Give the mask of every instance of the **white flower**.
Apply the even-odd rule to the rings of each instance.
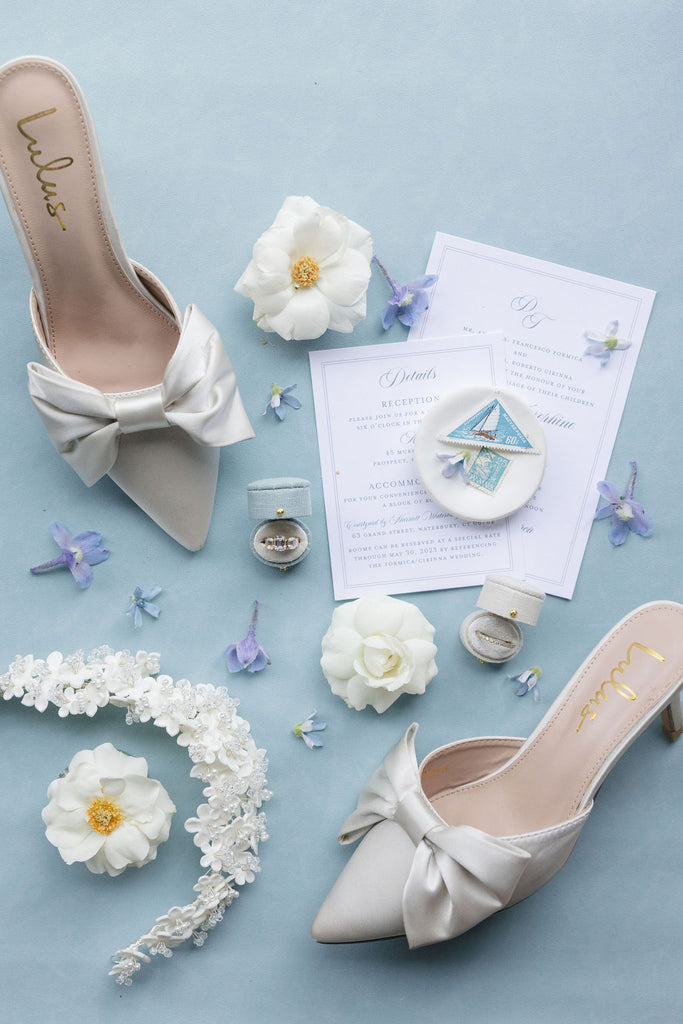
[[[370,234],[357,224],[329,208],[320,206],[311,197],[291,196],[286,199],[273,224],[254,244],[252,259],[234,289],[254,301],[253,318],[263,331],[277,333],[286,340],[314,340],[329,330],[347,333],[366,315],[366,293],[371,273],[372,241]]]
[[[329,629],[322,641],[322,669],[334,694],[343,698],[349,707],[362,711],[368,704],[381,713],[392,705],[402,693],[421,694],[438,670],[434,661],[437,646],[432,642],[435,630],[414,604],[389,597],[363,597],[335,608]]]
[[[42,812],[48,840],[59,849],[65,863],[84,862],[90,871],[116,876],[129,866],[142,866],[155,858],[158,845],[168,838],[171,819],[175,806],[160,783],[147,777],[148,767],[145,759],[120,753],[111,743],[104,743],[92,750],[82,750],[74,756],[64,777],[54,780],[47,789],[49,802]]]

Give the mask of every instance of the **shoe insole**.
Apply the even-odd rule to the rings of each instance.
[[[48,61],[30,58],[10,65],[0,76],[0,163],[13,209],[13,220],[31,271],[51,354],[66,375],[106,392],[136,390],[160,383],[179,336],[178,327],[137,282],[137,278],[118,241],[99,161],[98,150],[78,88],[62,70]]]
[[[448,782],[448,749],[427,758],[422,770],[422,784],[435,809],[450,824],[470,824],[496,836],[513,836],[559,824],[574,816],[599,786],[614,749],[638,735],[638,724],[647,720],[679,680],[683,683],[683,606],[667,602],[645,605],[632,614],[595,649],[551,708],[520,753],[501,772],[461,787]]]

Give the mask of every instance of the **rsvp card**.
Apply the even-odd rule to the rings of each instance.
[[[655,295],[653,291],[437,232],[426,272],[440,277],[430,296],[430,307],[409,336],[409,344],[462,331],[504,331],[505,383],[517,390],[534,411],[546,434],[548,457],[544,478],[534,497],[511,520],[524,537],[525,575],[548,593],[571,599],[597,503],[596,482],[604,479]],[[619,321],[617,336],[631,343],[629,348],[614,350],[605,365],[586,352],[585,330],[602,334],[613,321]],[[627,462],[614,470],[614,482],[626,484],[630,469]]]
[[[447,393],[471,384],[495,385],[504,382],[504,352],[502,334],[442,338],[439,342],[411,344],[407,342],[309,352],[335,599],[356,598],[370,593],[397,594],[481,584],[488,573],[522,573],[520,530],[508,520],[483,525],[461,521],[435,504],[423,489],[413,462],[415,433],[425,413]]]

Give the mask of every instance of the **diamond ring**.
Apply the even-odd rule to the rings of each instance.
[[[283,552],[296,549],[300,543],[300,539],[294,536],[286,537],[282,535],[264,537],[261,542],[268,551]]]

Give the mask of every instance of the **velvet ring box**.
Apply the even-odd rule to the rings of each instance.
[[[535,626],[545,597],[545,593],[527,582],[504,576],[492,575],[486,577],[477,604],[479,609],[465,618],[460,629],[460,638],[465,648],[482,663],[503,663],[514,657],[522,649],[523,637],[519,623]]]
[[[311,515],[310,484],[308,480],[291,477],[280,477],[257,480],[247,486],[248,516],[257,523],[252,532],[250,541],[252,552],[263,563],[285,571],[302,561],[309,553],[311,540],[309,530],[300,519]]]

